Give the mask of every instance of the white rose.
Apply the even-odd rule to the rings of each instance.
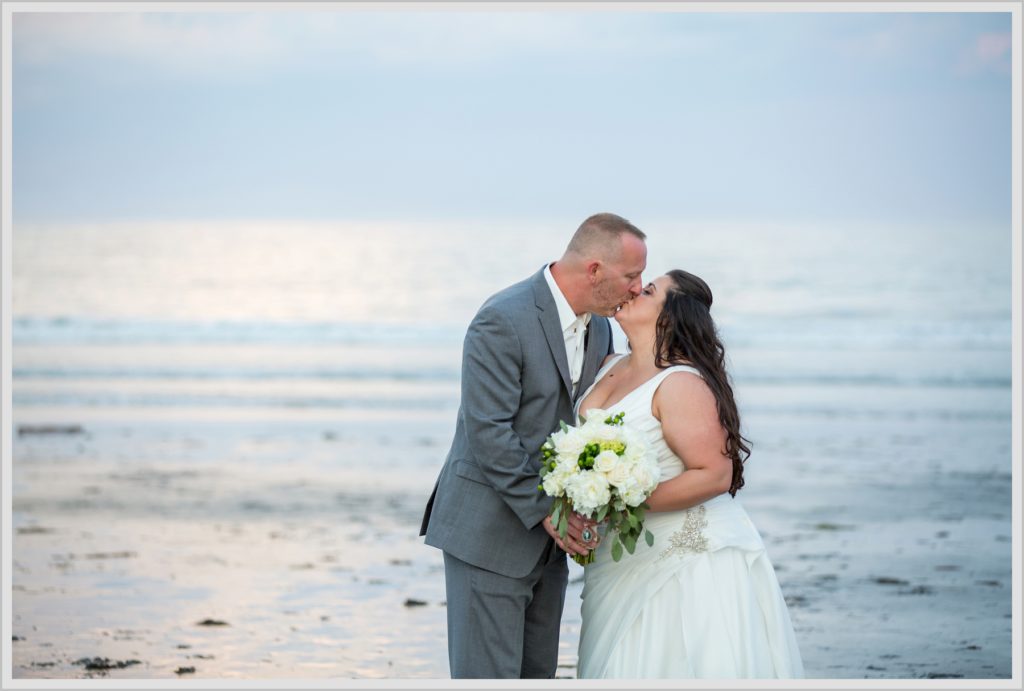
[[[634,464],[625,457],[621,457],[618,462],[606,475],[609,482],[614,486],[618,488],[622,486],[630,480],[632,476],[632,468]]]
[[[649,448],[643,438],[630,428],[628,427],[622,429],[622,438],[627,447],[624,455],[628,460],[636,462],[641,460],[648,454]]]
[[[649,462],[643,462],[635,464],[631,469],[630,476],[642,491],[649,493],[656,487],[660,478],[660,469],[656,464]]]
[[[550,470],[544,477],[542,484],[545,493],[552,497],[562,496],[565,492],[565,486],[570,477],[579,472],[578,464],[571,462],[557,461],[554,469]]]
[[[559,457],[567,461],[577,462],[586,444],[586,441],[578,429],[571,428],[555,440],[555,449]]]
[[[584,472],[573,475],[565,485],[566,494],[572,502],[576,511],[582,514],[591,514],[609,501],[610,497],[610,489],[607,481],[602,474],[595,472]]]
[[[609,427],[604,421],[608,418],[608,413],[601,409],[592,409],[588,411],[586,419],[581,426],[580,429],[589,443],[603,439],[604,430]]]
[[[617,426],[603,424],[595,429],[592,438],[593,441],[618,441],[622,440],[621,428]]]
[[[577,459],[572,459],[559,461],[553,471],[561,477],[563,482],[567,481],[569,477],[580,472]]]
[[[647,446],[641,442],[632,442],[627,442],[626,452],[625,450],[624,456],[631,461],[635,462],[639,462],[645,459],[649,454],[649,450]]]
[[[542,484],[543,490],[548,496],[555,497],[561,496],[564,490],[563,478],[553,470],[545,475]]]
[[[598,471],[606,475],[612,471],[618,465],[620,465],[620,457],[614,451],[606,450],[599,453],[594,460],[594,470]]]
[[[619,493],[622,500],[628,505],[632,507],[639,506],[646,498],[648,493],[636,481],[626,482],[625,486],[619,488]]]

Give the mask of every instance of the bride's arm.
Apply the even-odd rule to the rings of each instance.
[[[651,511],[669,511],[689,508],[728,491],[732,481],[732,460],[724,453],[726,434],[719,420],[715,397],[703,380],[694,374],[679,372],[668,375],[657,390],[652,403],[652,413],[661,421],[664,437],[670,449],[683,460],[686,470],[676,477],[661,483],[647,500]]]

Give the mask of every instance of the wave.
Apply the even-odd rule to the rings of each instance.
[[[862,316],[854,317],[829,314],[819,316],[729,317],[719,320],[719,330],[727,348],[783,349],[801,347],[811,350],[837,350],[841,351],[898,349],[905,350],[1010,350],[1012,346],[1012,321],[1009,314],[989,317],[930,318],[876,317]]]
[[[14,345],[107,344],[155,344],[402,345],[460,346],[467,325],[463,323],[425,321],[401,322],[182,320],[18,316],[12,321]],[[718,322],[726,348],[862,350],[866,349],[950,350],[1011,349],[1012,325],[1010,314],[951,318],[911,318],[831,313],[799,316],[727,315]]]
[[[429,344],[440,345],[461,343],[464,326],[433,322],[411,323],[394,323],[238,321],[231,320],[199,321],[143,319],[95,319],[72,317],[57,317],[47,318],[24,316],[13,319],[12,337],[14,345],[71,344],[312,344]]]
[[[434,410],[457,407],[457,397],[414,397],[360,396],[262,395],[145,393],[106,392],[52,392],[14,393],[13,407],[59,406],[152,408],[157,407],[180,408],[311,408],[375,410]]]
[[[786,375],[774,373],[761,375],[757,374],[734,375],[735,382],[747,385],[758,385],[842,387],[859,387],[961,389],[1010,389],[1012,385],[1012,376],[965,376],[961,377],[947,376],[897,376],[870,374],[858,375],[816,375],[800,374]]]
[[[180,368],[131,366],[127,367],[15,367],[12,372],[14,381],[62,380],[119,381],[252,381],[423,382],[458,382],[462,374],[457,367],[422,367],[411,364],[406,366],[329,368],[317,367],[270,368],[217,366],[213,367],[184,366]],[[735,384],[761,386],[877,387],[894,388],[961,389],[1011,389],[1013,377],[983,374],[947,375],[878,374],[874,373],[852,374],[783,373],[774,368],[769,373],[743,372],[732,374]]]
[[[47,379],[70,380],[151,380],[248,381],[313,380],[336,381],[378,381],[417,382],[458,381],[461,372],[456,368],[426,367],[411,364],[406,366],[380,368],[371,366],[340,368],[306,367],[298,366],[290,369],[227,366],[207,367],[184,366],[179,368],[163,367],[152,368],[139,366],[125,367],[104,366],[100,367],[15,367],[11,373],[15,380],[36,380]]]
[[[939,408],[932,409],[915,407],[909,409],[896,407],[884,408],[875,408],[851,406],[820,405],[816,406],[784,405],[746,405],[741,407],[744,415],[751,414],[827,420],[876,420],[880,422],[950,421],[957,422],[1008,422],[1013,419],[1009,407],[1001,408],[983,408],[961,409]]]
[[[85,393],[52,392],[44,393],[14,393],[13,402],[14,408],[51,407],[157,409],[264,409],[390,411],[455,411],[459,404],[458,396],[351,396],[331,396],[268,394],[259,395],[98,392]],[[973,406],[965,408],[930,408],[919,403],[907,407],[899,405],[877,407],[871,401],[857,400],[840,403],[833,402],[803,403],[775,403],[769,404],[747,403],[742,406],[744,415],[794,416],[811,419],[861,419],[893,421],[906,420],[1009,421],[1012,411],[1003,407]]]

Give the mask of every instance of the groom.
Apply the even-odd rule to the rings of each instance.
[[[581,540],[582,519],[574,514],[566,540],[560,539],[548,516],[552,500],[539,490],[540,447],[561,421],[572,423],[574,401],[588,388],[613,345],[608,316],[642,290],[641,273],[646,265],[645,234],[623,218],[604,212],[584,220],[560,259],[488,299],[473,319],[464,340],[460,406],[453,443],[425,511],[421,531],[426,543],[443,550],[447,597],[449,662],[452,678],[553,678],[557,665],[558,639],[568,573],[565,551],[583,554],[596,544]]]

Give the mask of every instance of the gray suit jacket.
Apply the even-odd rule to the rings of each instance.
[[[552,499],[539,490],[540,447],[561,421],[572,424],[574,403],[568,362],[558,312],[542,269],[535,275],[492,296],[482,306],[470,324],[464,341],[461,383],[461,401],[453,443],[425,510],[420,532],[430,544],[469,564],[513,578],[525,577],[537,563],[549,538],[541,523],[551,508]],[[604,358],[612,351],[612,334],[608,319],[594,315],[589,324],[584,364],[578,388],[580,394],[590,386]]]

